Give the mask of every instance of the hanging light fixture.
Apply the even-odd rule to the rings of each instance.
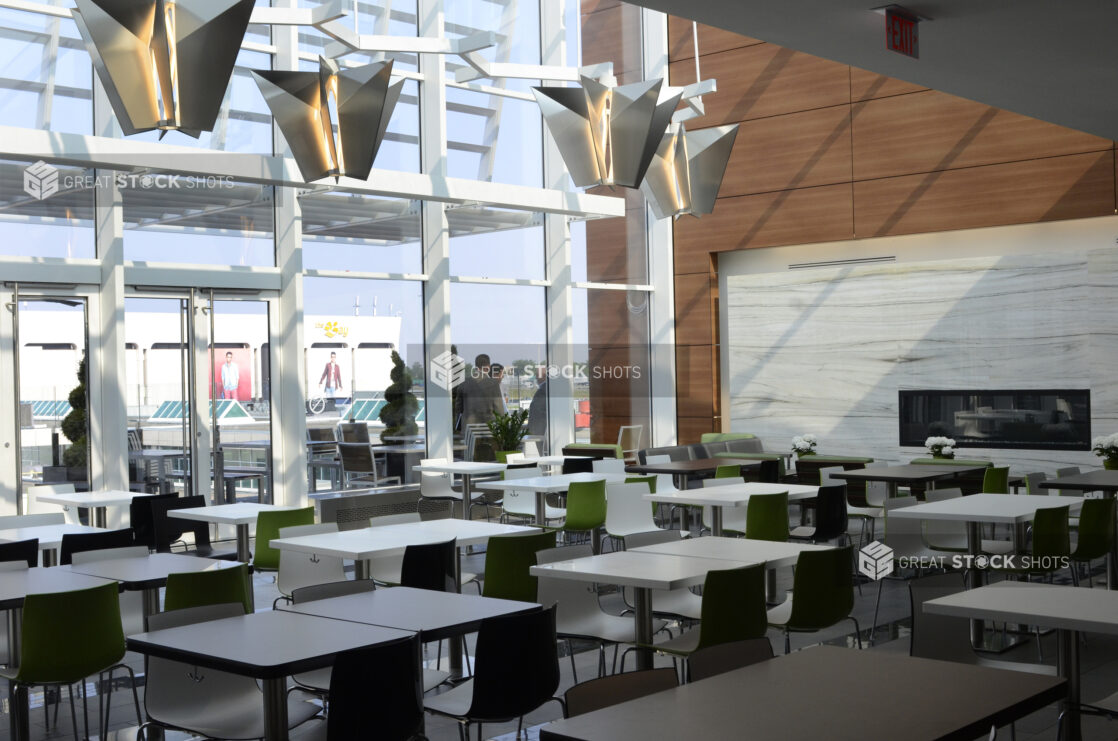
[[[686,213],[698,217],[713,211],[738,129],[737,124],[687,131],[682,124],[672,124],[663,137],[641,187],[657,218],[677,217]]]
[[[579,87],[535,87],[533,91],[549,130],[576,185],[580,187],[599,185],[639,187],[682,95],[682,91],[662,94],[663,80],[659,79],[620,86],[609,86],[583,75]]]
[[[341,70],[336,62],[320,57],[320,69],[316,72],[253,70],[254,77],[275,119],[286,139],[304,179],[309,182],[329,176],[367,179],[403,85],[403,79],[391,84],[392,60]]]
[[[213,130],[254,5],[254,0],[77,0],[72,14],[121,127],[126,135],[157,129],[163,132],[175,130],[197,138],[201,132]]]

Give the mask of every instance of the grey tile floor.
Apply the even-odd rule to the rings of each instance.
[[[853,613],[860,623],[866,650],[908,653],[909,644],[909,607],[907,586],[898,581],[863,584]],[[1090,700],[1118,692],[1118,636],[1090,636],[1082,650],[1084,699]],[[64,697],[55,724],[52,719],[49,731],[45,722],[42,691],[31,694],[32,739],[68,739],[73,737],[68,704]],[[136,721],[130,693],[121,687],[113,692],[109,739],[135,739]],[[1018,722],[1015,737],[1020,741],[1055,740],[1057,709],[1053,705]],[[792,635],[793,651],[822,642],[855,648],[848,624],[816,634]],[[882,702],[935,702],[935,688],[922,687],[882,687]],[[1090,741],[1118,740],[1118,722],[1096,717],[1084,717],[1082,736]],[[575,643],[575,663],[580,681],[596,676],[598,654],[594,645]],[[550,702],[524,719],[528,738],[538,738],[538,726],[562,716],[559,704]],[[459,737],[454,721],[428,715],[427,732],[432,741],[452,741]],[[255,575],[254,582],[257,609],[269,609],[278,592],[271,575]],[[1036,661],[1038,648],[1034,639],[998,657],[1010,660]],[[514,739],[516,723],[485,725],[484,738]],[[868,640],[877,592],[883,583],[884,589],[875,646],[870,647]],[[561,647],[559,695],[574,683],[569,659]],[[619,614],[625,608],[617,593],[601,595],[602,608]],[[0,741],[9,738],[7,693],[0,702]],[[482,573],[485,555],[478,553],[464,557],[463,569]],[[97,699],[93,682],[87,684],[91,726],[97,726]],[[1044,656],[1052,664],[1056,653],[1054,634],[1042,638]],[[778,573],[778,589],[791,589],[791,569]],[[142,656],[128,654],[128,664],[142,672]],[[836,688],[836,692],[861,691],[859,678],[851,677],[851,688]],[[782,650],[782,637],[772,630],[769,637],[778,653]],[[190,738],[182,733],[167,733],[170,740]],[[80,698],[77,703],[78,724],[82,722]],[[657,666],[670,664],[669,659],[657,658]],[[896,738],[907,737],[902,728]],[[1008,738],[1007,729],[999,737]]]

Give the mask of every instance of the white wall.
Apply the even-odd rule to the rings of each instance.
[[[1118,248],[1118,216],[1096,219],[739,252],[720,256],[723,393],[731,430],[761,434],[768,448],[787,448],[793,435],[811,432],[820,437],[820,453],[870,455],[879,460],[906,461],[923,453],[922,449],[898,446],[897,391],[906,388],[991,389],[1090,388],[1093,435],[1118,431],[1118,392],[1113,375],[1118,363]],[[1088,451],[1069,452],[968,448],[961,453],[1012,465],[1016,473],[1075,465],[1097,467],[1100,461]],[[896,262],[794,269],[789,264],[893,256]]]

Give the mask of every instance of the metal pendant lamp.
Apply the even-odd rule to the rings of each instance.
[[[214,127],[254,5],[254,0],[77,0],[72,14],[121,127],[126,135],[152,130],[177,131],[196,137]]]
[[[576,185],[580,187],[602,185],[638,188],[644,177],[682,95],[681,91],[662,95],[663,80],[658,79],[619,86],[609,86],[582,75],[579,87],[535,87],[533,91],[549,130]]]
[[[363,180],[367,179],[403,85],[403,79],[391,84],[392,60],[342,70],[335,61],[321,58],[318,72],[253,70],[253,74],[269,108],[289,145],[303,178],[308,182],[331,176],[337,178],[344,176]]]
[[[687,131],[682,124],[673,124],[662,138],[641,188],[657,218],[677,217],[686,214],[698,217],[713,211],[738,129],[737,124]]]

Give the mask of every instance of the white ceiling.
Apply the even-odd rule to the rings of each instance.
[[[918,60],[885,49],[884,16],[869,9],[886,3],[871,0],[638,0],[641,5],[787,47],[1107,138],[1118,140],[1118,3],[1113,0],[946,0],[904,3],[906,8],[932,20],[920,23]]]

